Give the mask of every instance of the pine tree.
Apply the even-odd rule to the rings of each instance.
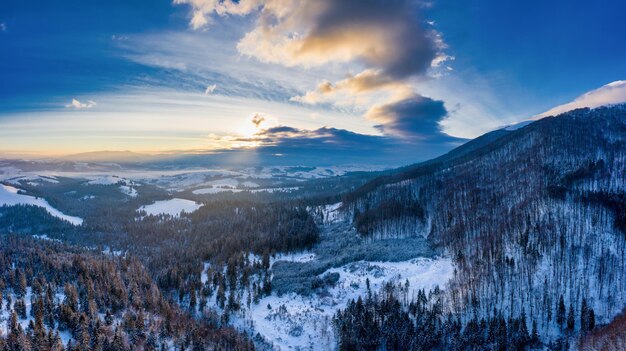
[[[532,348],[533,347],[538,347],[540,343],[540,339],[537,328],[537,324],[536,320],[533,320],[532,327],[531,340],[530,340]]]
[[[572,304],[570,302],[569,309],[569,310],[567,318],[567,329],[569,332],[573,332],[575,328],[575,314],[574,309]]]
[[[589,310],[587,305],[586,298],[583,298],[582,300],[580,314],[580,331],[585,332],[589,330]]]
[[[113,324],[114,320],[113,315],[112,315],[110,310],[107,310],[105,316],[104,320],[106,325],[109,326],[111,326]]]
[[[560,329],[563,330],[563,325],[565,322],[565,315],[566,311],[563,296],[564,295],[560,295],[560,296],[557,308],[556,317],[556,321]]]

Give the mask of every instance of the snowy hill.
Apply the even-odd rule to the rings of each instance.
[[[446,309],[468,320],[474,315],[487,316],[496,308],[511,316],[518,316],[525,310],[528,326],[533,320],[538,323],[539,332],[549,340],[564,335],[554,317],[560,296],[579,315],[583,299],[593,307],[598,323],[607,323],[626,306],[626,218],[626,107],[622,106],[577,110],[555,117],[546,118],[512,131],[501,131],[484,142],[461,151],[456,150],[437,159],[399,170],[391,175],[378,178],[344,197],[343,209],[363,236],[372,238],[425,236],[435,245],[453,254],[459,271],[450,285]]]

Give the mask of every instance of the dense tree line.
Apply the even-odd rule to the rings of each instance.
[[[496,350],[526,350],[543,348],[537,330],[537,326],[535,320],[530,327],[526,321],[527,317],[524,312],[517,318],[505,316],[502,312],[495,309],[487,316],[480,318],[476,316],[464,322],[454,317],[450,313],[445,314],[442,307],[441,292],[436,289],[428,293],[420,289],[415,299],[406,304],[401,297],[408,286],[387,284],[380,293],[350,301],[346,308],[338,312],[334,320],[338,336],[339,350]]]
[[[12,236],[0,239],[0,290],[2,294],[0,310],[9,314],[5,338],[0,338],[0,349],[4,351],[31,350],[159,350],[171,348],[201,350],[246,350],[254,348],[251,342],[230,328],[222,326],[210,318],[210,312],[202,320],[193,318],[183,310],[167,301],[140,262],[130,257],[114,258],[53,242],[20,238]],[[64,333],[69,335],[69,342],[65,345],[60,337]]]

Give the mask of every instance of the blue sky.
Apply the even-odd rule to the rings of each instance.
[[[625,3],[618,1],[528,1],[524,2],[440,0],[426,3],[409,0],[330,1],[264,0],[216,1],[211,0],[9,1],[0,2],[0,153],[7,155],[57,155],[104,150],[159,153],[256,152],[291,161],[336,151],[342,162],[407,164],[439,155],[468,139],[505,125],[577,107],[626,101],[626,39]]]

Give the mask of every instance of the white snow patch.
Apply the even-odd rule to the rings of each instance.
[[[105,248],[102,252],[103,254],[108,255],[119,257],[124,255],[124,252],[120,250],[113,250],[109,247],[105,247]]]
[[[174,198],[169,200],[157,201],[152,204],[140,207],[140,210],[145,211],[149,215],[155,215],[164,214],[173,216],[178,217],[183,212],[187,213],[191,213],[199,209],[202,205],[190,200],[182,199],[178,198]]]
[[[74,225],[80,225],[84,222],[82,218],[66,215],[54,208],[44,199],[18,193],[19,189],[12,186],[0,184],[0,206],[4,205],[11,206],[23,204],[24,205],[32,205],[44,208],[47,212],[53,216],[69,222]]]
[[[236,188],[239,184],[238,180],[231,178],[227,178],[225,179],[221,179],[207,182],[206,184],[214,187],[229,188]]]
[[[138,193],[136,189],[130,186],[126,185],[121,185],[120,187],[120,191],[130,197],[137,197]]]
[[[112,185],[116,184],[120,182],[124,182],[124,179],[119,177],[120,176],[112,175],[101,175],[103,176],[98,176],[90,178],[90,179],[87,183],[87,184],[92,185]]]
[[[256,189],[248,190],[252,193],[266,192],[268,193],[281,192],[291,192],[300,189],[300,187],[281,187],[279,188],[272,188]]]
[[[215,194],[223,192],[239,192],[243,191],[239,189],[227,188],[204,188],[200,189],[197,189],[191,192],[194,194],[197,195]]]
[[[274,263],[279,261],[294,262],[304,263],[313,261],[317,258],[315,253],[308,252],[304,252],[296,253],[282,254],[278,254],[274,257],[270,257],[270,266],[273,266]]]

